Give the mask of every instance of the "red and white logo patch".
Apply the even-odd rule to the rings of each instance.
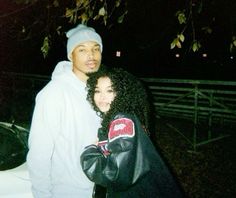
[[[125,118],[121,118],[113,121],[110,125],[108,136],[110,142],[118,138],[123,137],[133,137],[135,135],[134,124],[132,120]]]
[[[106,156],[110,154],[110,153],[108,149],[107,150],[107,145],[108,141],[106,140],[98,142],[98,146],[101,150],[105,157]]]

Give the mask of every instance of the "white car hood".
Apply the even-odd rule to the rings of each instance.
[[[31,184],[28,173],[26,163],[23,164],[13,169],[2,171],[0,171],[0,197],[3,198],[33,198],[33,196],[31,192]]]

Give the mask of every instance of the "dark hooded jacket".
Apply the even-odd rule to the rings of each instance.
[[[117,114],[110,124],[107,139],[98,143],[98,146],[94,145],[87,146],[81,156],[81,163],[83,170],[89,179],[97,184],[98,184],[107,188],[107,198],[179,198],[184,197],[179,185],[178,184],[149,138],[136,116],[121,114]]]

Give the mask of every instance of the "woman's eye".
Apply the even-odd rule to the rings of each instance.
[[[113,90],[111,89],[106,92],[110,93],[113,93]]]

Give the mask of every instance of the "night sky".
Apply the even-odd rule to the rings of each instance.
[[[236,80],[236,76],[234,70],[236,66],[236,50],[232,53],[229,52],[229,42],[232,31],[236,34],[236,22],[232,21],[233,11],[230,5],[230,0],[227,4],[219,0],[215,7],[211,8],[205,8],[205,17],[198,19],[203,21],[214,16],[216,20],[214,22],[208,21],[215,31],[209,36],[203,37],[203,47],[200,51],[195,53],[189,52],[186,40],[186,45],[181,49],[170,50],[170,44],[173,39],[180,28],[177,25],[175,13],[181,4],[177,2],[169,0],[148,0],[129,0],[128,8],[129,12],[123,23],[114,26],[109,30],[95,23],[95,27],[102,37],[104,45],[103,62],[108,65],[113,66],[123,67],[138,76],[143,77],[170,78],[199,79]],[[0,38],[0,63],[1,71],[8,71],[24,73],[30,73],[50,75],[57,62],[66,59],[66,40],[60,39],[56,40],[53,44],[48,57],[44,59],[40,51],[40,46],[42,42],[42,38],[35,36],[31,39],[26,41],[19,36],[15,32],[21,28],[20,23],[14,23],[14,21],[28,21],[35,13],[31,8],[18,11],[21,7],[15,6],[7,1],[0,0],[0,23],[1,27]],[[116,51],[121,51],[121,57],[116,57]],[[208,53],[206,59],[201,55],[204,53]],[[177,52],[181,57],[176,58]]]

